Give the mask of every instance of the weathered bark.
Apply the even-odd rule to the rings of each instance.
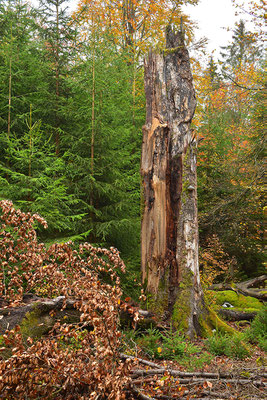
[[[161,54],[150,51],[145,63],[146,121],[143,131],[143,138],[141,168],[141,172],[143,179],[143,191],[144,209],[142,221],[142,243],[141,253],[142,279],[148,293],[152,294],[150,307],[166,318],[171,318],[175,327],[184,329],[191,335],[201,333],[199,318],[204,306],[203,295],[199,279],[197,201],[196,156],[197,142],[189,127],[195,110],[196,102],[188,51],[184,45],[182,32],[176,33],[168,26],[166,38],[166,50]]]

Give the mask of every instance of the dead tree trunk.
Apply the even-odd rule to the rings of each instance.
[[[203,293],[200,284],[198,258],[197,184],[196,173],[196,157],[197,141],[190,129],[190,124],[195,110],[196,102],[188,51],[184,45],[182,32],[176,33],[168,26],[166,38],[166,50],[161,54],[150,52],[145,62],[146,123],[143,129],[143,138],[141,168],[141,172],[143,180],[143,196],[144,206],[141,237],[142,279],[147,291],[150,295],[149,307],[167,319],[171,319],[175,328],[185,330],[190,335],[201,334],[200,316],[204,309]]]

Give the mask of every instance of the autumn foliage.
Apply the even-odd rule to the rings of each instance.
[[[95,399],[99,397],[109,399],[124,399],[123,390],[127,384],[127,362],[122,363],[118,356],[121,337],[118,327],[121,291],[118,271],[125,268],[117,250],[113,248],[109,250],[93,247],[87,243],[82,244],[76,250],[73,243],[54,244],[47,248],[43,243],[38,243],[34,224],[38,222],[46,228],[46,222],[38,215],[27,214],[15,209],[11,201],[1,201],[1,230],[0,234],[1,260],[1,297],[8,307],[20,305],[23,299],[23,293],[29,292],[38,293],[43,289],[47,297],[65,296],[65,299],[75,299],[75,306],[81,313],[79,324],[56,324],[47,336],[37,341],[23,337],[18,327],[3,335],[3,353],[12,352],[12,357],[3,357],[0,361],[0,390],[2,398],[15,399],[51,399]]]

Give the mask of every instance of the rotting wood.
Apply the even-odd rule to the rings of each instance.
[[[201,288],[199,274],[198,247],[197,194],[196,164],[197,140],[190,128],[196,105],[195,93],[192,81],[192,76],[188,51],[185,47],[182,32],[175,33],[169,25],[166,36],[166,50],[161,54],[151,51],[145,61],[146,124],[143,128],[143,137],[141,167],[141,172],[143,180],[143,191],[144,209],[142,218],[141,255],[142,281],[149,295],[149,308],[165,319],[171,321],[174,328],[186,331],[189,336],[199,335],[203,333],[200,321],[205,311],[203,292]]]
[[[25,327],[29,325],[27,332],[31,332],[35,337],[36,333],[38,336],[48,332],[53,326],[56,320],[57,319],[61,319],[66,322],[67,322],[69,318],[73,321],[78,322],[80,321],[80,313],[75,306],[78,300],[66,299],[63,295],[53,299],[46,299],[33,295],[29,294],[24,297],[24,304],[17,307],[9,307],[0,308],[0,334],[3,334],[7,330],[11,330],[17,325],[23,324]],[[54,317],[49,313],[54,310]]]

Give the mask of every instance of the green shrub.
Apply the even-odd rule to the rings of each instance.
[[[257,315],[251,324],[251,330],[254,336],[258,337],[261,336],[267,336],[267,305],[264,305],[263,308]]]
[[[259,345],[264,351],[267,351],[267,305],[264,305],[262,310],[260,311],[252,322],[250,328],[245,331],[244,338],[255,344]]]
[[[178,361],[180,365],[184,366],[189,370],[193,370],[201,368],[205,365],[210,363],[213,356],[187,340],[184,335],[179,332],[170,332],[166,331],[162,333],[157,329],[151,327],[151,328],[142,333],[140,331],[128,330],[123,333],[121,350],[125,353],[131,355],[137,354],[140,350],[149,357],[156,359],[170,359]]]
[[[201,350],[200,348],[194,345],[185,339],[184,335],[179,332],[166,332],[162,333],[155,329],[149,328],[137,341],[144,352],[145,352],[150,356],[157,359],[174,359],[178,360],[189,357],[191,355]]]
[[[249,356],[250,354],[249,350],[246,344],[242,341],[241,337],[237,336],[232,336],[229,340],[227,346],[227,355],[232,358],[244,359],[245,358]]]
[[[137,342],[144,352],[149,356],[153,358],[161,358],[160,354],[161,344],[161,340],[162,336],[160,332],[157,329],[153,328],[149,328],[146,332],[141,335]]]
[[[258,346],[263,350],[266,352],[267,352],[267,337],[266,335],[264,336],[259,336],[258,339]]]
[[[207,344],[208,350],[215,355],[225,355],[231,358],[236,358],[243,359],[249,355],[249,350],[242,340],[240,336],[232,336],[224,335],[220,333],[216,333],[209,338],[208,337]]]
[[[207,343],[208,350],[213,354],[216,355],[225,355],[226,353],[227,343],[229,340],[228,336],[226,335],[224,335],[219,332],[215,334],[208,338]]]
[[[207,352],[202,350],[202,351],[197,354],[193,354],[188,356],[188,357],[181,359],[179,359],[179,364],[184,366],[189,371],[202,369],[204,365],[210,364],[211,361],[213,357],[210,353]]]
[[[179,359],[187,357],[196,352],[200,351],[200,348],[192,344],[185,339],[184,335],[178,331],[174,333],[172,332],[166,332],[163,334],[161,334],[162,340],[162,347],[161,358],[172,359]]]

